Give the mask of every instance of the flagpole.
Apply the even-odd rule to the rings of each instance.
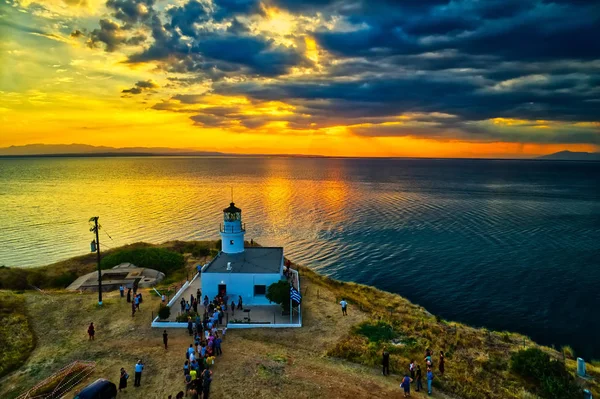
[[[294,323],[293,322],[292,309],[292,287],[290,287],[290,324]]]

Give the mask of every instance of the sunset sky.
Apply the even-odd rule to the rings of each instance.
[[[0,147],[37,143],[188,148],[243,153],[282,153],[358,156],[492,157],[523,157],[565,150],[597,152],[600,148],[600,11],[599,1],[535,0],[40,0],[0,0]]]

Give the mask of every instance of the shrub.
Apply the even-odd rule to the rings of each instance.
[[[581,397],[581,389],[577,384],[571,374],[566,370],[565,365],[561,362],[550,358],[548,354],[537,348],[530,348],[514,353],[511,357],[511,370],[525,379],[534,384],[538,395],[547,399],[557,398],[568,399]]]
[[[167,320],[170,316],[171,314],[171,310],[169,306],[161,306],[158,312],[158,315],[159,319],[163,320]]]
[[[269,301],[276,303],[282,306],[283,311],[290,311],[290,286],[287,280],[281,280],[272,284],[267,288],[266,297]]]
[[[571,359],[574,359],[575,357],[575,353],[572,347],[567,345],[561,348],[562,353],[567,357]]]
[[[107,269],[123,263],[132,263],[139,267],[152,268],[167,274],[176,270],[183,268],[185,262],[182,254],[163,248],[140,248],[120,250],[107,255],[101,260],[101,269]]]
[[[382,321],[374,322],[364,322],[360,324],[353,329],[356,334],[362,335],[368,338],[370,342],[376,342],[389,341],[398,336],[394,331],[392,326],[387,323]]]
[[[183,313],[177,316],[176,317],[176,321],[179,322],[188,322],[188,317],[191,317],[194,322],[196,317],[197,316],[199,315],[195,312],[192,311],[188,313]]]

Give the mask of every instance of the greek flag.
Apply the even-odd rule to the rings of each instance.
[[[301,301],[301,294],[292,286],[290,286],[290,296],[291,300],[296,302],[299,304]]]

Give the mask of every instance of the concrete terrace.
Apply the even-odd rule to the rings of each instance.
[[[284,325],[289,324],[298,325],[302,322],[300,317],[295,311],[290,320],[290,315],[282,315],[282,309],[278,304],[260,306],[258,305],[245,305],[243,309],[249,309],[251,312],[245,312],[237,309],[233,312],[229,308],[224,317],[222,327],[226,325],[231,329],[233,324],[237,324],[232,328],[250,328],[242,323],[232,323],[232,321],[248,322],[248,316],[252,324],[271,324]],[[187,323],[178,323],[175,326],[176,317],[181,314],[180,302],[182,297],[189,302],[191,294],[196,297],[198,289],[201,289],[201,275],[197,274],[184,289],[176,294],[174,298],[170,300],[171,311],[171,315],[166,323],[174,323],[170,325],[157,324],[156,327],[187,327]],[[299,281],[297,273],[291,273],[290,279],[294,287],[298,289]],[[233,294],[229,300],[230,305],[232,298],[237,306],[237,295]],[[204,311],[203,305],[199,305],[198,310],[200,314]]]
[[[289,315],[283,316],[280,305],[275,304],[266,306],[244,306],[244,309],[250,309],[249,316],[252,323],[266,323],[281,324],[290,323],[290,319]],[[201,288],[201,278],[199,275],[192,283],[188,285],[172,305],[172,310],[171,317],[167,320],[174,322],[176,321],[176,317],[181,314],[179,303],[182,297],[189,301],[191,295],[197,296],[197,290]],[[243,320],[249,314],[237,309],[233,312],[229,308],[224,317],[224,325],[233,320]],[[293,314],[292,323],[298,323],[298,314]],[[199,312],[203,311],[203,305],[199,305]],[[235,300],[237,306],[237,298]]]

